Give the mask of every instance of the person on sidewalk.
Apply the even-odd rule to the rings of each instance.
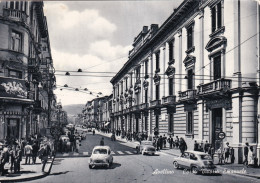
[[[14,163],[15,157],[14,159],[15,150],[15,146],[14,145],[10,147],[9,152],[10,162],[11,166],[10,164],[10,170],[11,172],[14,171]]]
[[[80,144],[79,139],[77,139],[76,142],[76,152],[78,153],[79,152]]]
[[[25,160],[25,164],[27,164],[28,162],[28,158],[29,160],[29,164],[30,164],[30,160],[32,156],[32,147],[27,141],[27,144],[24,148]]]
[[[195,139],[194,144],[194,151],[198,151],[199,149],[199,145]]]
[[[230,149],[229,142],[227,142],[225,147],[224,150],[225,156],[224,163],[228,163],[230,153]]]
[[[173,137],[172,139],[171,134],[168,139],[168,142],[171,150],[173,147]]]
[[[164,148],[166,148],[166,144],[167,138],[164,133],[163,138],[163,144]]]
[[[100,146],[104,146],[104,138],[102,137],[100,141]]]
[[[184,139],[182,137],[180,138],[179,147],[180,151],[183,156],[184,153],[187,149],[187,145]]]
[[[248,163],[247,167],[254,167],[255,161],[254,163],[255,159],[255,156],[253,146],[250,146],[248,156]]]
[[[39,150],[42,152],[42,153],[40,157],[41,157],[42,163],[42,172],[44,172],[45,167],[48,160],[48,156],[49,154],[47,146],[47,144],[45,144],[41,147],[43,148]]]
[[[22,152],[20,146],[17,146],[15,151],[14,154],[14,173],[20,173],[20,163],[22,160]]]
[[[5,164],[9,161],[9,155],[8,148],[6,147],[4,147],[1,153],[0,158],[0,176],[5,174],[4,169]]]
[[[37,155],[39,148],[36,142],[35,140],[32,146],[32,159],[34,165],[36,162]]]
[[[249,143],[247,142],[245,143],[244,152],[244,158],[245,158],[243,162],[244,165],[248,165],[248,159],[249,147]]]
[[[95,135],[95,130],[93,128],[93,135]]]

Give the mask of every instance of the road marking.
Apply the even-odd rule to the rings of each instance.
[[[133,154],[133,153],[129,151],[124,151],[128,154]]]
[[[117,151],[118,154],[125,154],[121,151]]]
[[[75,156],[79,155],[79,153],[74,152],[73,155]]]
[[[111,154],[115,154],[112,150]]]
[[[86,152],[83,152],[83,155],[88,155],[90,153]]]
[[[69,156],[69,154],[68,153],[64,153],[63,156]]]

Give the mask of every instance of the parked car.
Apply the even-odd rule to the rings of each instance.
[[[113,157],[111,153],[111,150],[109,146],[95,146],[93,149],[92,154],[89,160],[89,168],[91,169],[97,166],[106,166],[108,169],[111,165],[112,166],[113,161]]]
[[[209,172],[209,170],[213,170],[217,167],[214,164],[210,155],[206,153],[197,151],[185,151],[184,154],[178,157],[175,157],[173,162],[174,168],[178,169],[179,168],[183,168],[191,170],[193,174],[198,174],[204,170],[206,171],[204,172]]]
[[[136,147],[137,151],[137,153],[142,153],[143,155],[147,154],[154,155],[156,151],[154,145],[153,147],[153,142],[151,141],[141,141],[140,145],[139,145]]]

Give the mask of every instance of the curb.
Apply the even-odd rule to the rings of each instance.
[[[49,168],[48,172],[41,173],[37,173],[39,174],[34,176],[29,177],[25,177],[21,178],[18,177],[9,179],[3,180],[0,179],[0,181],[1,183],[10,182],[21,182],[34,180],[39,179],[45,177],[49,175],[54,161],[55,160],[55,156],[54,158],[53,156],[51,164]]]
[[[249,177],[253,178],[260,179],[260,176],[251,174],[247,174],[239,173],[234,172],[233,174],[242,176]],[[216,167],[222,170],[226,169],[232,171],[232,169],[222,167],[219,165],[216,166]]]

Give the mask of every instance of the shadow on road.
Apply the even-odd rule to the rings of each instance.
[[[119,163],[113,163],[111,167],[108,168],[104,166],[98,166],[93,168],[94,170],[105,169],[114,169],[119,167],[122,165]]]
[[[59,172],[49,174],[51,175],[55,175],[53,176],[57,175],[66,174],[71,171],[63,171],[65,172]]]

